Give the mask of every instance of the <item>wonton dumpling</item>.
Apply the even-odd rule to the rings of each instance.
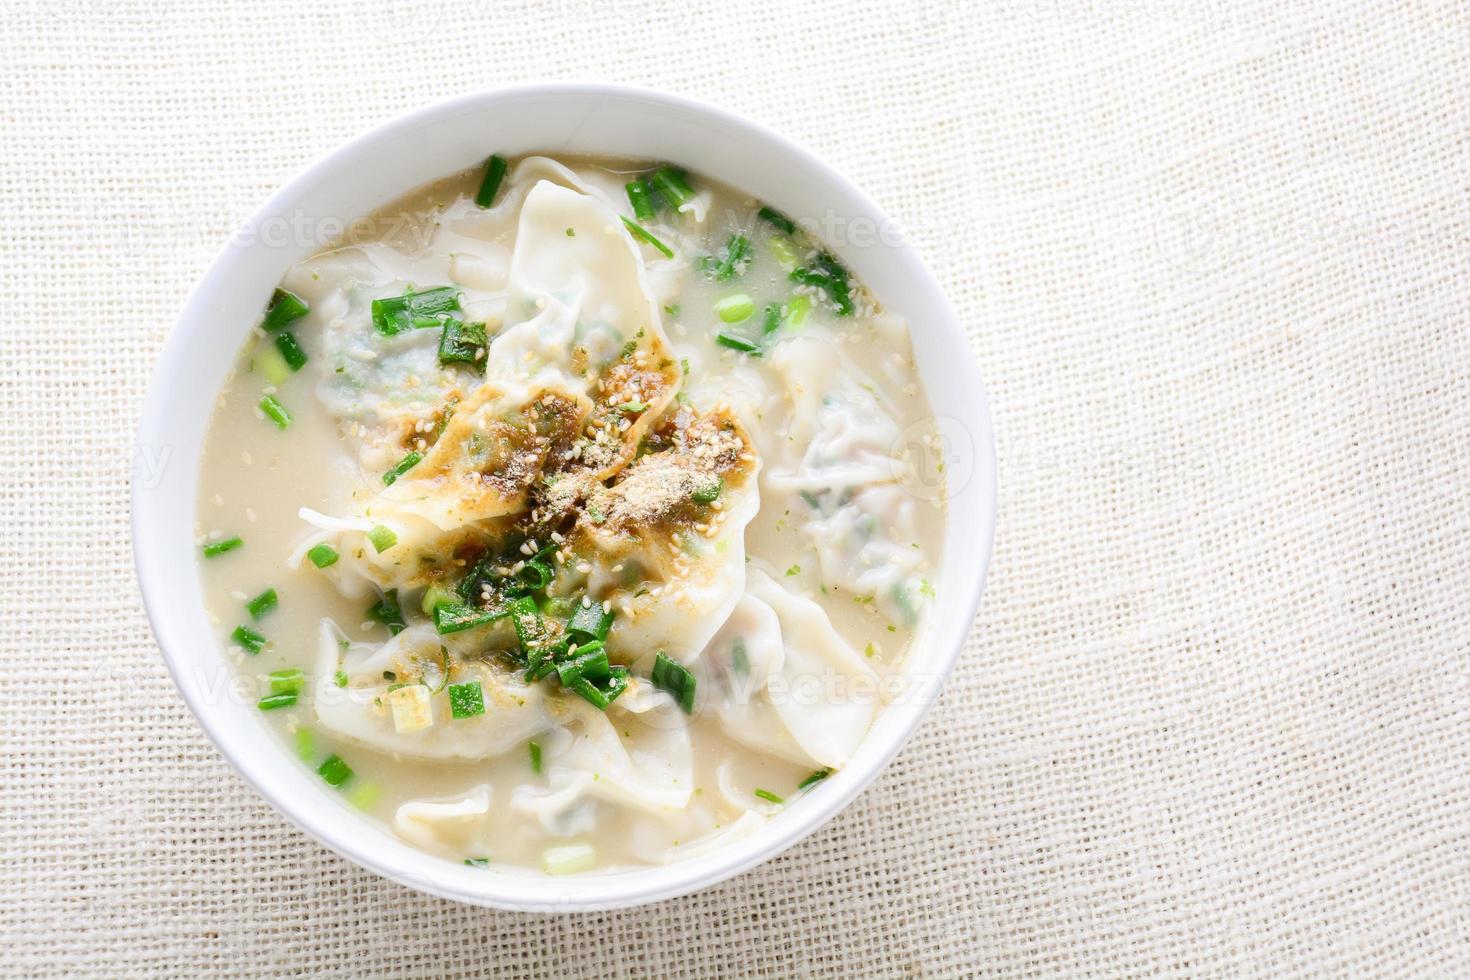
[[[446,641],[426,625],[405,630],[384,644],[350,643],[331,620],[323,620],[314,687],[314,709],[319,722],[327,731],[380,750],[414,758],[449,760],[479,760],[503,754],[557,724],[542,685],[526,685],[518,672],[505,671],[484,662],[465,663],[453,671],[452,682],[480,681],[486,711],[472,718],[452,719],[447,696],[441,692],[431,695],[432,724],[416,731],[399,733],[386,699],[390,684],[382,675],[386,669],[401,677],[414,676],[418,664],[428,674],[450,662],[442,651]],[[340,668],[350,683],[340,689],[332,678]]]
[[[711,668],[720,672],[715,707],[728,734],[747,745],[797,761],[808,760],[824,766],[841,767],[851,756],[867,732],[879,706],[878,676],[836,632],[823,609],[811,600],[794,596],[759,569],[749,570],[746,593],[737,611],[710,647]],[[758,689],[753,682],[764,673],[766,682]],[[746,678],[737,665],[743,656]]]
[[[661,815],[677,812],[688,803],[693,790],[692,750],[686,717],[668,694],[637,681],[604,713],[571,696],[565,702],[571,722],[542,749],[548,788],[518,788],[511,805],[523,812],[537,816],[545,826],[562,834],[576,831],[576,816],[594,798]]]
[[[726,618],[743,590],[745,575],[744,530],[760,506],[757,479],[760,465],[743,427],[726,407],[701,417],[686,409],[678,411],[650,440],[654,450],[627,467],[611,487],[596,487],[587,500],[566,545],[576,561],[588,561],[594,570],[587,586],[596,600],[613,602],[619,612],[608,639],[609,650],[648,660],[660,649],[683,662],[693,660]]]
[[[452,855],[471,853],[489,853],[494,842],[488,818],[492,796],[491,786],[480,784],[461,797],[451,799],[407,801],[398,807],[394,819],[394,829],[402,838],[427,850]]]

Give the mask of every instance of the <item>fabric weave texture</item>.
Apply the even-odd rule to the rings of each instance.
[[[1470,975],[1470,447],[1469,10],[1458,0],[1291,3],[1213,0],[804,1],[448,0],[228,4],[216,0],[13,0],[0,9],[0,441],[9,479],[0,502],[0,976],[631,976],[1306,975]],[[939,705],[890,770],[833,823],[771,863],[716,888],[638,911],[561,917],[508,914],[446,903],[381,880],[315,845],[254,794],[209,743],[172,686],[142,613],[131,566],[127,504],[137,415],[157,353],[192,284],[253,208],[310,160],[400,111],[479,88],[554,77],[643,83],[707,99],[786,132],[855,180],[906,228],[960,310],[988,387],[999,449],[1000,515],[989,589],[964,656]]]

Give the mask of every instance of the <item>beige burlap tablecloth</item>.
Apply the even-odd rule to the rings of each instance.
[[[1400,3],[1191,0],[815,0],[229,3],[218,0],[10,0],[0,13],[0,437],[6,474],[0,517],[0,975],[958,976],[971,974],[1418,975],[1470,973],[1470,541],[1468,537],[1470,12],[1460,0]],[[967,651],[938,708],[888,772],[832,824],[767,866],[694,896],[631,912],[557,917],[500,913],[439,901],[376,878],[306,839],[250,790],[206,739],[172,687],[142,613],[131,568],[127,511],[134,425],[156,355],[187,292],[228,236],[269,193],[315,156],[398,112],[475,88],[554,77],[641,82],[708,99],[782,129],[855,179],[907,228],[959,307],[990,392],[1000,457],[1000,516],[990,586]]]

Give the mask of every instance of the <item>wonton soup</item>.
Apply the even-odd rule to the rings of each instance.
[[[675,168],[633,161],[528,157],[452,177],[411,193],[287,273],[220,395],[205,442],[198,527],[206,602],[228,656],[258,692],[261,719],[326,785],[405,841],[449,860],[562,874],[669,862],[753,833],[847,762],[894,691],[910,644],[930,605],[944,518],[932,421],[912,357],[909,334],[804,227],[734,190]]]

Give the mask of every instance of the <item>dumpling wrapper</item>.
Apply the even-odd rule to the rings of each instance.
[[[835,768],[844,765],[864,739],[880,706],[880,678],[837,633],[824,610],[811,600],[793,595],[758,568],[747,574],[747,591],[730,621],[711,644],[708,670],[721,672],[711,699],[725,731],[744,745],[797,762],[810,762]],[[735,666],[735,650],[742,650],[744,671]]]
[[[486,784],[479,784],[461,797],[448,799],[407,801],[397,808],[393,822],[394,831],[403,839],[427,851],[458,857],[465,854],[489,853],[494,843],[489,818],[493,790]]]
[[[526,685],[518,672],[507,672],[479,662],[460,666],[453,678],[457,684],[472,678],[481,682],[485,707],[483,715],[453,720],[447,695],[442,692],[431,696],[433,725],[411,733],[398,733],[384,697],[390,684],[382,675],[386,669],[402,676],[413,661],[437,661],[444,641],[427,625],[412,626],[382,645],[350,642],[332,620],[322,620],[314,683],[314,709],[319,723],[328,732],[380,751],[410,758],[438,760],[479,760],[501,755],[558,724],[558,714],[547,700],[545,684]],[[338,688],[333,678],[340,665],[350,683]]]

